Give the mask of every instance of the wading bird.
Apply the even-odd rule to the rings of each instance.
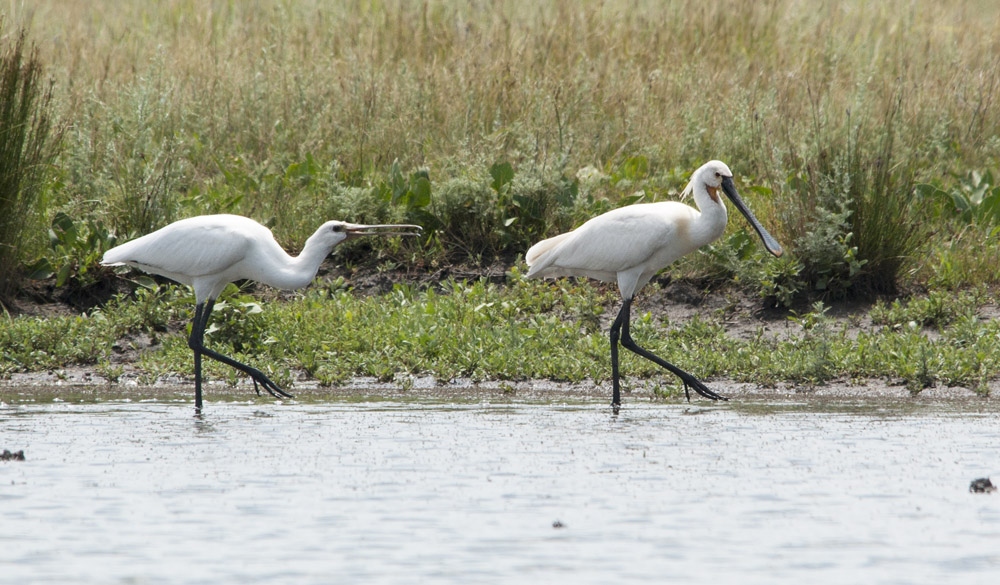
[[[102,264],[110,266],[127,265],[191,286],[195,293],[196,307],[188,344],[194,353],[195,377],[195,406],[199,411],[202,406],[202,389],[201,360],[202,354],[249,374],[259,395],[261,386],[276,398],[292,397],[259,370],[205,347],[203,341],[205,330],[216,299],[229,282],[245,279],[253,280],[281,289],[297,289],[308,285],[315,277],[320,265],[336,245],[350,238],[367,235],[416,235],[421,228],[414,225],[361,225],[335,221],[327,221],[307,240],[299,256],[293,257],[287,254],[275,240],[269,229],[249,218],[232,215],[204,215],[180,220],[151,233],[111,249],[103,255]]]
[[[720,197],[720,188],[756,230],[768,252],[780,257],[783,249],[757,220],[738,195],[730,168],[720,161],[710,161],[696,170],[684,191],[685,195],[692,194],[699,210],[675,201],[632,205],[616,209],[590,219],[575,230],[538,242],[527,251],[528,277],[555,277],[566,276],[587,277],[606,282],[617,282],[624,303],[610,329],[613,388],[612,406],[620,406],[620,388],[618,358],[618,344],[674,373],[683,381],[686,394],[690,399],[689,388],[712,400],[727,399],[712,391],[695,377],[636,344],[629,334],[630,308],[635,295],[656,273],[676,260],[719,238],[724,232],[727,222],[727,209]]]

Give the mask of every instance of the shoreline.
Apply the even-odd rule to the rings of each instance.
[[[344,384],[323,386],[308,378],[299,378],[287,389],[297,396],[293,401],[312,402],[366,398],[378,400],[403,399],[456,401],[464,403],[471,400],[603,402],[610,399],[610,382],[531,380],[516,381],[494,380],[475,381],[463,378],[442,382],[431,376],[401,375],[387,382],[373,377],[354,377]],[[986,405],[1000,405],[1000,382],[990,382],[988,394],[984,395],[963,387],[930,387],[915,393],[903,386],[878,379],[861,380],[837,380],[815,385],[781,383],[771,387],[722,379],[710,379],[705,382],[730,399],[729,404],[736,404],[740,401],[786,401],[790,403],[820,401],[860,401],[881,405],[899,405],[935,402],[971,402]],[[14,373],[0,381],[0,402],[6,403],[56,399],[63,395],[89,400],[147,400],[166,399],[193,400],[193,382],[174,375],[162,377],[151,383],[141,382],[138,373],[124,373],[117,382],[110,382],[90,368],[67,368],[54,372]],[[657,392],[664,379],[638,379],[627,383],[623,391],[623,408],[630,402],[687,402],[682,393],[665,395]],[[258,399],[248,378],[234,385],[218,380],[209,381],[205,388],[206,400],[258,400],[265,403],[273,400],[265,393]],[[690,405],[707,405],[715,402],[693,394]]]

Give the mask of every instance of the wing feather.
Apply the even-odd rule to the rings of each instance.
[[[269,230],[252,220],[236,216],[200,216],[175,222],[156,231],[111,249],[104,255],[102,263],[108,265],[127,264],[183,282],[187,279],[218,273],[230,267],[244,258],[250,242],[254,239],[262,237],[273,239]]]
[[[575,230],[538,243],[529,250],[526,258],[531,268],[527,276],[585,276],[606,281],[614,281],[618,273],[643,265],[653,260],[666,261],[661,267],[674,260],[663,252],[671,242],[683,241],[684,232],[699,212],[688,206],[675,201],[627,206],[611,211],[591,219]]]

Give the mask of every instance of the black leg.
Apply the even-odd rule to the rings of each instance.
[[[615,408],[620,407],[620,378],[619,367],[618,346],[621,328],[623,321],[627,322],[628,306],[628,300],[622,306],[616,318],[611,326],[610,335],[611,357],[613,381],[613,395],[611,405]]]
[[[690,400],[689,388],[693,388],[699,395],[715,400],[727,400],[729,399],[712,391],[703,383],[692,375],[641,347],[631,338],[629,328],[631,299],[625,299],[615,323],[621,326],[621,342],[622,346],[668,370],[680,378],[684,384],[685,390],[688,400]],[[614,330],[615,325],[611,326]]]
[[[202,409],[202,356],[203,338],[206,320],[204,317],[210,311],[214,303],[211,299],[208,304],[209,309],[206,312],[204,303],[197,304],[195,313],[192,323],[192,328],[188,343],[194,354],[195,386],[195,404],[197,412]]]
[[[192,332],[189,338],[189,347],[193,350],[195,358],[196,393],[196,409],[200,410],[202,402],[201,395],[201,356],[204,355],[237,369],[249,375],[253,381],[258,395],[259,395],[261,386],[269,393],[276,398],[292,398],[292,395],[284,391],[259,370],[205,347],[203,340],[209,317],[214,306],[214,298],[205,303],[197,305],[192,327]]]

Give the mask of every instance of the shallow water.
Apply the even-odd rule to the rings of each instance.
[[[199,419],[188,402],[17,403],[0,406],[0,449],[25,450],[26,462],[0,462],[0,583],[606,583],[613,582],[826,583],[975,583],[993,581],[1000,570],[1000,494],[971,494],[969,481],[1000,471],[1000,417],[995,406],[968,404],[895,407],[831,403],[627,404],[616,417],[605,404],[383,402],[294,404],[210,402]]]

